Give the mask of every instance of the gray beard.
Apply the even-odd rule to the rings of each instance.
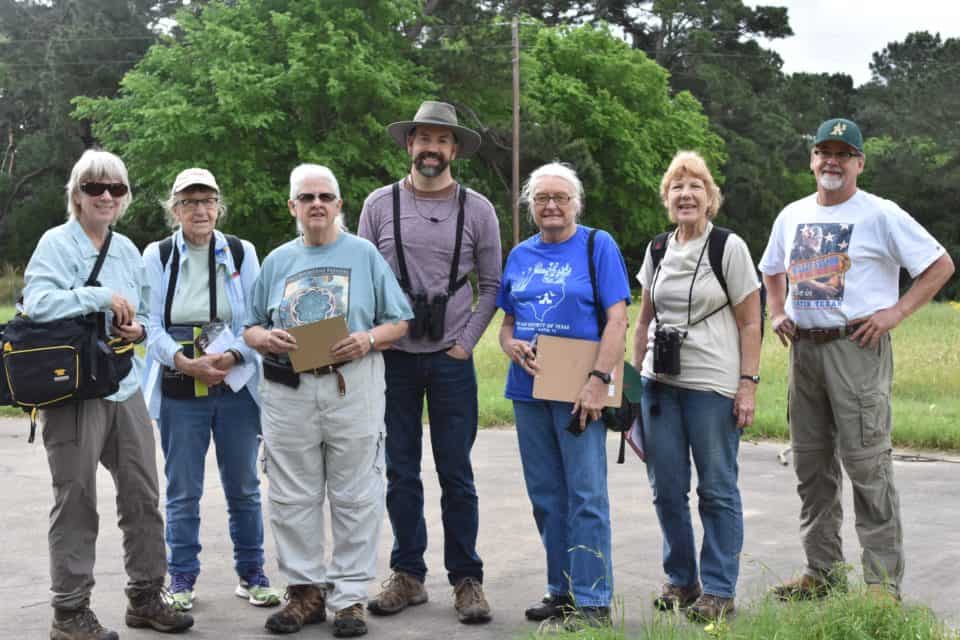
[[[842,177],[826,174],[822,174],[818,181],[820,186],[827,191],[835,191],[839,190],[843,187],[844,181]]]

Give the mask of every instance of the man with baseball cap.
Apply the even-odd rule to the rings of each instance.
[[[784,345],[791,345],[788,405],[792,448],[801,504],[801,535],[807,562],[803,575],[773,589],[776,596],[784,600],[821,598],[843,583],[841,531],[841,464],[851,480],[864,577],[871,593],[899,599],[904,560],[899,500],[893,479],[891,432],[891,391],[893,367],[890,331],[932,298],[954,272],[954,264],[942,245],[897,204],[858,189],[857,180],[865,165],[862,133],[853,121],[837,117],[823,122],[816,131],[809,164],[818,184],[816,193],[786,206],[776,219],[761,263],[772,327]],[[905,268],[915,280],[907,292],[899,297],[899,269]]]
[[[483,564],[476,550],[478,527],[478,503],[470,456],[478,425],[477,385],[472,350],[493,316],[501,269],[499,226],[494,208],[486,198],[456,182],[451,173],[451,161],[472,156],[481,144],[479,133],[459,125],[454,107],[444,102],[425,101],[412,120],[389,124],[388,133],[411,156],[411,172],[400,181],[377,189],[365,199],[357,233],[375,244],[392,268],[415,310],[409,333],[384,354],[386,369],[386,419],[387,507],[395,537],[390,562],[392,573],[380,594],[367,605],[375,615],[388,615],[427,601],[425,552],[427,540],[421,472],[423,399],[426,395],[433,455],[440,482],[445,561],[449,582],[454,586],[455,608],[462,623],[488,622],[492,616],[482,588]],[[476,308],[468,276],[476,272],[479,292]]]

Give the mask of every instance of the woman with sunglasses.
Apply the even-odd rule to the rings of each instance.
[[[385,381],[382,351],[405,334],[412,311],[389,265],[370,242],[346,232],[342,225],[340,190],[335,176],[326,166],[300,165],[291,172],[289,208],[302,234],[269,253],[254,286],[245,334],[246,343],[264,355],[264,379],[260,391],[271,522],[281,571],[287,582],[286,606],[266,620],[266,628],[275,633],[291,633],[326,619],[326,607],[335,612],[333,635],[341,638],[366,634],[364,607],[368,581],[376,576],[376,549],[384,508]],[[337,316],[344,317],[350,335],[332,345],[330,355],[338,364],[296,373],[287,355],[298,348],[290,329]],[[329,496],[333,545],[330,564],[325,563],[324,500]]]
[[[253,244],[222,233],[214,228],[226,211],[213,173],[201,168],[189,168],[177,175],[164,208],[175,233],[163,240],[149,244],[143,255],[150,290],[147,359],[143,388],[150,416],[157,420],[165,461],[166,489],[166,533],[172,602],[180,610],[191,610],[196,595],[195,584],[200,571],[200,500],[203,493],[205,460],[212,439],[214,443],[221,482],[226,498],[235,569],[240,581],[233,592],[255,606],[278,606],[282,594],[272,588],[264,572],[263,523],[257,462],[261,429],[258,391],[260,356],[243,342],[246,308],[260,266]],[[206,355],[194,344],[196,336],[207,343],[221,336]]]
[[[124,562],[128,577],[126,593],[129,601],[124,622],[131,627],[146,627],[165,632],[182,632],[193,625],[192,617],[174,610],[162,596],[166,570],[153,432],[138,381],[143,364],[135,356],[133,369],[114,395],[40,410],[43,438],[52,479],[54,499],[48,533],[54,614],[50,636],[51,640],[72,640],[76,638],[118,639],[117,633],[103,628],[89,606],[94,580],[93,572],[99,521],[96,476],[99,462],[110,471],[116,488],[118,519],[123,536]],[[39,241],[25,271],[24,312],[35,321],[45,322],[103,311],[114,335],[139,344],[147,337],[146,279],[138,250],[130,240],[109,228],[126,210],[131,200],[127,170],[119,157],[103,151],[87,150],[73,168],[66,187],[68,222],[47,231]],[[105,244],[108,249],[96,283],[87,287],[85,282]]]

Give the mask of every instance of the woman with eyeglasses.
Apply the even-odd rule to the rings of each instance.
[[[116,488],[118,520],[123,536],[124,562],[128,578],[126,591],[129,601],[124,622],[131,627],[146,627],[165,632],[182,632],[193,625],[192,618],[171,608],[162,594],[166,570],[153,432],[138,381],[143,363],[135,356],[133,369],[111,396],[40,410],[43,439],[53,483],[54,504],[51,510],[48,535],[54,615],[50,635],[51,640],[82,638],[117,640],[118,634],[103,627],[90,607],[99,517],[97,510],[97,470],[100,462],[110,471]],[[68,221],[45,232],[26,267],[23,312],[36,322],[48,322],[102,311],[112,334],[138,344],[147,337],[147,284],[139,252],[128,238],[109,229],[132,202],[127,171],[120,158],[105,151],[87,150],[73,167],[66,189]],[[107,249],[96,283],[85,285],[102,249]]]
[[[198,591],[194,588],[200,571],[200,500],[203,493],[206,455],[212,439],[226,501],[235,570],[240,581],[233,592],[255,606],[278,606],[282,594],[271,587],[264,570],[263,524],[257,463],[261,430],[258,391],[260,356],[242,341],[248,301],[260,267],[254,245],[215,229],[225,210],[219,187],[211,171],[194,167],[179,173],[163,206],[175,233],[163,240],[149,244],[143,255],[150,292],[147,363],[143,384],[148,410],[159,426],[166,473],[166,534],[172,603],[180,610],[191,610]]]
[[[301,234],[268,254],[252,293],[245,335],[246,343],[264,355],[264,379],[261,389],[264,444],[269,487],[270,517],[282,574],[287,583],[286,606],[267,620],[265,626],[273,633],[294,633],[306,625],[324,621],[328,607],[334,612],[333,635],[341,638],[366,634],[365,609],[367,582],[375,577],[377,544],[385,505],[384,456],[385,381],[382,351],[405,334],[412,310],[389,265],[371,242],[348,233],[342,225],[340,189],[330,168],[306,163],[291,172],[289,209]],[[328,355],[336,364],[300,372],[293,370],[288,354],[299,347],[290,329],[338,316],[344,317],[350,335],[334,343]],[[330,563],[325,562],[324,501],[329,496],[333,545]]]
[[[576,223],[585,203],[582,183],[573,169],[564,164],[550,163],[533,171],[522,192],[539,232],[513,249],[506,262],[497,302],[505,314],[500,331],[500,346],[511,361],[504,395],[513,401],[522,468],[535,519],[547,555],[547,595],[524,611],[528,620],[538,621],[572,615],[590,624],[609,624],[613,589],[610,521],[607,489],[606,430],[600,418],[612,371],[623,358],[630,290],[625,265],[617,244],[606,231],[594,232],[592,256],[588,256],[592,230]],[[593,372],[585,379],[576,402],[538,400],[532,397],[533,376],[540,370],[533,342],[537,336],[555,336],[600,341]],[[591,279],[590,258],[595,268],[596,289]]]

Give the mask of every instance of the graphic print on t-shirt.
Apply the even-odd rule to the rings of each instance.
[[[790,256],[788,276],[792,289],[793,305],[795,309],[811,309],[840,308],[843,300],[846,271],[850,270],[849,245],[854,225],[837,223],[811,223],[798,225]]]
[[[281,327],[288,328],[301,325],[341,315],[346,317],[349,309],[349,293],[350,269],[330,267],[319,267],[302,271],[288,277],[285,281],[283,295],[278,311]]]
[[[566,296],[566,282],[572,271],[569,263],[562,264],[553,260],[545,265],[540,261],[525,270],[513,285],[512,294],[517,301],[516,306],[529,308],[538,322],[544,322],[548,313],[559,306]],[[530,292],[526,293],[529,288]]]

